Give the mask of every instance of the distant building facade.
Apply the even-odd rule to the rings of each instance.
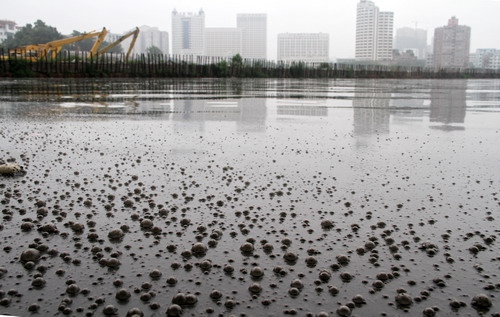
[[[134,53],[147,53],[148,48],[153,47],[153,46],[159,48],[163,54],[169,54],[169,37],[168,32],[164,31],[160,31],[157,27],[141,26],[139,35],[136,42],[134,49]]]
[[[237,28],[241,29],[242,33],[242,57],[250,59],[267,59],[267,14],[237,14]]]
[[[293,61],[316,62],[329,62],[329,35],[324,33],[283,33],[278,35],[278,52],[277,59],[281,61]]]
[[[1,43],[9,37],[7,36],[14,36],[14,34],[18,31],[19,27],[18,28],[16,22],[11,21],[7,20],[0,20],[0,43]]]
[[[392,12],[379,12],[377,24],[376,55],[376,60],[392,60],[393,45],[394,13]]]
[[[470,27],[458,24],[458,20],[456,17],[452,17],[448,22],[447,26],[436,28],[434,34],[434,50],[433,55],[434,61],[434,67],[444,68],[445,67],[467,67],[469,62],[470,38],[471,31]]]
[[[476,53],[470,53],[469,56],[469,67],[475,67],[476,61]]]
[[[414,55],[419,59],[425,59],[427,55],[427,31],[423,29],[412,28],[408,27],[404,27],[402,28],[398,28],[396,32],[394,48],[402,52],[413,51]]]
[[[242,54],[242,30],[238,28],[205,28],[205,56],[222,57],[231,57],[237,54]]]
[[[500,70],[500,50],[497,50],[496,54],[493,55],[489,61],[487,68],[498,70]]]
[[[426,62],[425,66],[430,68],[434,67],[434,57],[432,53],[428,53],[427,55]]]
[[[497,49],[489,48],[487,49],[477,49],[475,54],[474,55],[473,66],[477,68],[498,69],[500,69],[499,65],[498,64],[500,60],[500,49]]]
[[[393,43],[393,30],[394,12],[380,12],[378,7],[371,0],[361,0],[357,5],[356,28],[355,59],[360,60],[368,60],[375,61],[392,59]]]
[[[199,56],[204,55],[205,23],[205,14],[203,10],[200,10],[198,14],[188,13],[180,13],[173,9],[172,16],[172,54],[179,55],[188,55]]]

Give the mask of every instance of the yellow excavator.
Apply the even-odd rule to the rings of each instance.
[[[126,55],[126,60],[128,60],[133,48],[134,47],[140,31],[138,27],[137,27],[132,31],[124,35],[114,42],[103,48],[99,50],[99,51],[95,54],[100,55],[118,45],[125,40],[131,36],[133,36]]]
[[[55,58],[59,53],[62,49],[64,45],[66,45],[90,38],[97,37],[96,41],[91,49],[90,54],[95,54],[99,47],[102,43],[108,32],[104,27],[101,32],[94,31],[76,36],[59,40],[52,41],[44,44],[39,44],[22,46],[15,49],[9,50],[9,56],[14,57],[18,57],[21,59],[27,59],[32,61],[36,61],[40,59],[48,57]]]
[[[127,52],[127,61],[134,46],[140,30],[137,28],[133,31],[128,33],[121,37],[116,41],[105,47],[99,50],[99,48],[108,33],[105,27],[100,31],[95,31],[68,38],[53,41],[43,44],[28,45],[9,50],[9,56],[2,56],[1,59],[16,58],[34,61],[47,57],[54,58],[58,55],[64,46],[70,44],[90,38],[97,37],[96,41],[89,52],[89,56],[96,56],[104,54],[107,51],[119,44],[130,36],[134,36]]]

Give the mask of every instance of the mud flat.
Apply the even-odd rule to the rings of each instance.
[[[319,80],[288,81],[262,80],[115,80],[5,80],[0,82],[0,164],[18,164],[23,171],[0,175],[0,208],[3,217],[0,227],[0,314],[27,316],[283,316],[500,316],[500,194],[500,81],[486,80],[461,81]]]

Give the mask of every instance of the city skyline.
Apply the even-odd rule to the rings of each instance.
[[[328,33],[330,37],[330,58],[353,58],[355,47],[356,7],[359,0],[346,0],[334,1],[314,0],[307,3],[288,3],[285,11],[282,6],[258,0],[247,3],[234,3],[224,0],[208,2],[193,0],[171,4],[153,0],[144,0],[138,8],[137,3],[127,0],[121,1],[119,7],[116,1],[107,1],[95,6],[91,5],[79,8],[79,18],[75,18],[74,8],[61,0],[53,0],[51,7],[37,1],[27,0],[21,3],[8,2],[2,5],[3,14],[0,19],[14,20],[20,27],[40,19],[57,28],[62,34],[70,34],[73,30],[88,31],[105,26],[114,33],[123,33],[136,26],[147,25],[172,33],[171,11],[175,9],[184,12],[197,12],[201,9],[205,10],[206,19],[205,26],[210,28],[221,27],[236,27],[235,16],[239,13],[266,13],[268,22],[267,45],[267,57],[276,60],[277,52],[277,34],[282,33]],[[430,36],[434,29],[443,25],[452,16],[457,16],[463,24],[471,27],[471,53],[479,48],[492,47],[500,47],[500,37],[490,37],[490,29],[500,29],[500,22],[496,17],[495,12],[500,12],[500,0],[447,0],[436,2],[424,0],[417,2],[413,1],[375,0],[376,5],[382,10],[394,12],[394,30],[403,27],[417,27],[426,30]],[[429,35],[428,44],[432,41]]]

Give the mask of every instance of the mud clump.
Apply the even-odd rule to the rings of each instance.
[[[491,307],[492,306],[492,302],[488,295],[482,294],[480,294],[473,297],[471,303],[472,306],[481,309],[486,309]]]
[[[7,163],[5,164],[0,164],[0,176],[13,176],[17,174],[21,174],[25,172],[24,171],[23,167],[18,164],[14,163]]]

